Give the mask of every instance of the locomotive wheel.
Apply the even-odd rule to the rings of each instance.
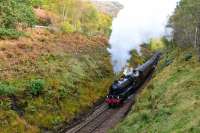
[[[113,104],[109,104],[108,106],[109,108],[113,108],[114,105]]]
[[[123,99],[122,101],[121,99],[119,106],[120,107],[122,107],[124,103]]]

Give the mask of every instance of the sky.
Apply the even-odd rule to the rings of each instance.
[[[169,17],[173,12],[179,0],[116,0],[123,4],[125,8],[121,10],[116,18],[114,18],[112,25],[112,34],[111,34],[109,43],[111,48],[108,49],[111,55],[111,59],[113,66],[113,70],[116,72],[120,72],[127,64],[127,62],[131,56],[129,54],[132,49],[136,49],[136,50],[140,51],[140,44],[147,42],[152,38],[158,38],[164,36],[166,33],[166,26],[168,22]]]

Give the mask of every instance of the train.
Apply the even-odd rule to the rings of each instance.
[[[105,100],[105,101],[110,107],[122,105],[125,100],[131,95],[135,93],[139,88],[146,80],[153,70],[154,71],[160,58],[161,54],[160,52],[157,52],[147,61],[143,64],[132,70],[132,72],[127,75],[123,75],[119,80],[114,81],[110,88],[107,96]]]

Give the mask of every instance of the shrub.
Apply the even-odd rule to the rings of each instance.
[[[160,66],[160,69],[162,69],[168,66],[173,63],[173,59],[174,61],[173,57],[172,59],[167,58],[165,59],[164,59]]]
[[[185,61],[189,61],[193,56],[192,53],[187,53],[185,54],[184,55],[184,59]]]
[[[173,63],[173,60],[171,59],[166,59],[165,62],[165,66],[168,66]]]
[[[12,29],[0,28],[0,39],[7,39],[5,38],[12,39],[16,39],[23,35],[24,35],[24,33],[17,31],[14,29]]]
[[[59,116],[54,116],[50,119],[51,123],[51,124],[56,125],[62,122],[64,120]]]
[[[0,23],[1,27],[8,28],[16,28],[19,23],[23,25],[27,25],[30,26],[34,25],[36,22],[36,18],[32,9],[32,7],[28,1],[26,0],[2,0],[0,3],[0,13],[1,11],[0,19]]]
[[[64,87],[60,87],[59,90],[59,94],[60,98],[66,98],[68,94],[69,90]]]
[[[62,31],[66,33],[70,33],[75,32],[75,30],[73,26],[67,21],[66,20],[63,24],[62,22],[61,29]]]
[[[17,37],[22,34],[18,33],[20,32],[15,32],[14,30],[17,30],[17,29],[20,25],[23,29],[23,27],[33,26],[36,22],[36,18],[33,11],[32,7],[29,1],[30,0],[1,0],[0,5],[0,24],[1,32],[0,36],[11,36]],[[11,29],[15,29],[13,30]],[[6,29],[8,30],[5,30]]]
[[[9,84],[0,83],[0,96],[8,96],[14,94],[15,94],[16,90],[13,86],[7,85]]]
[[[33,7],[37,7],[36,8],[41,6],[42,4],[42,0],[31,0],[31,3]]]
[[[38,96],[40,93],[41,95],[41,93],[44,89],[45,82],[43,81],[45,80],[39,79],[35,79],[37,80],[32,80],[28,86],[28,88],[30,92],[33,96]]]

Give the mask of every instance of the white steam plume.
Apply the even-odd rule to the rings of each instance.
[[[168,21],[169,17],[173,12],[179,0],[120,0],[120,2],[124,5],[124,9],[121,10],[118,15],[113,21],[112,30],[113,30],[109,42],[111,46],[112,47],[107,50],[111,53],[112,59],[113,68],[115,72],[120,72],[125,65],[127,64],[127,60],[131,57],[130,56],[129,52],[133,49],[137,49],[138,50],[140,49],[139,45],[145,42],[149,41],[149,39],[163,36],[165,32],[165,27]]]

